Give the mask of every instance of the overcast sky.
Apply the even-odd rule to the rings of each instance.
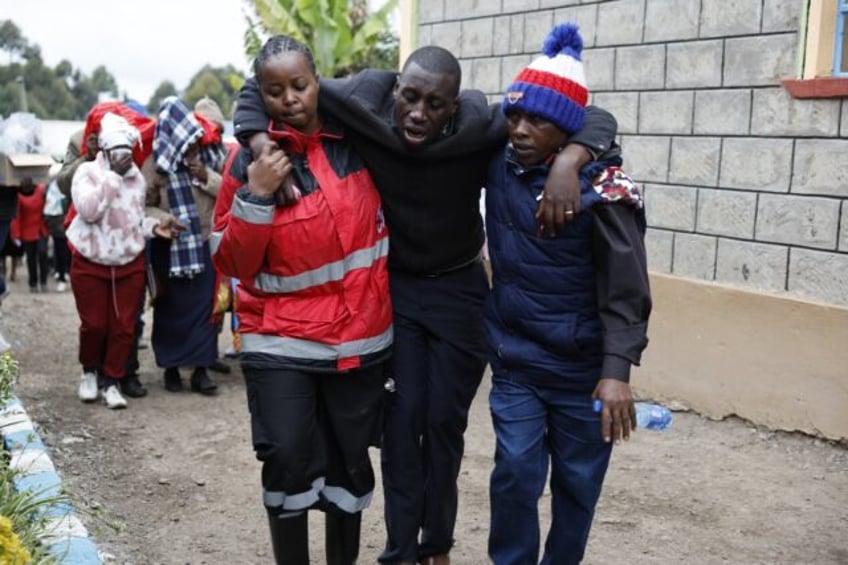
[[[121,91],[145,104],[162,81],[171,80],[179,90],[184,89],[193,75],[206,64],[218,67],[230,64],[247,74],[249,63],[243,52],[243,35],[246,28],[241,0],[143,0],[132,2],[121,0],[0,0],[0,20],[12,19],[28,42],[39,44],[45,64],[52,67],[65,58],[89,76],[97,66],[104,65],[115,78]]]

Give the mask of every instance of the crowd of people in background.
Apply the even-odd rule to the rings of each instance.
[[[550,464],[554,524],[543,550],[542,563],[580,562],[614,441],[627,438],[636,421],[628,375],[644,348],[651,305],[643,241],[644,215],[639,191],[621,169],[615,119],[602,109],[589,107],[581,59],[582,41],[575,25],[556,26],[538,57],[516,77],[501,105],[489,106],[481,92],[460,90],[461,69],[454,55],[433,45],[413,51],[400,73],[367,70],[347,80],[319,79],[309,47],[287,36],[274,36],[264,45],[238,101],[233,121],[240,146],[223,142],[223,115],[215,103],[205,98],[192,109],[176,96],[164,100],[154,117],[116,101],[92,107],[84,130],[72,136],[62,170],[48,184],[20,187],[13,202],[0,199],[0,240],[11,241],[7,255],[26,257],[30,292],[48,290],[48,238],[52,238],[56,291],[71,287],[79,315],[80,400],[118,409],[148,393],[138,376],[138,349],[145,303],[153,304],[152,350],[167,392],[184,391],[180,368],[190,368],[190,391],[212,396],[218,388],[208,371],[221,369],[217,342],[224,312],[232,309],[240,322],[240,350],[256,457],[262,462],[263,495],[276,563],[309,564],[307,510],[326,513],[326,563],[350,565],[358,558],[362,511],[368,506],[376,484],[367,449],[380,446],[387,536],[380,563],[449,565],[458,505],[457,486],[469,410],[488,363],[494,375],[490,403],[497,444],[491,485],[492,513],[489,556],[497,564],[536,563],[541,545],[536,507]],[[481,259],[486,234],[477,203],[485,185],[492,264],[488,273]]]
[[[1,299],[9,293],[5,281],[15,282],[24,259],[29,293],[72,292],[80,318],[79,337],[79,363],[83,366],[77,394],[84,403],[102,399],[110,409],[127,407],[127,399],[147,396],[147,388],[140,380],[138,353],[144,328],[145,306],[153,306],[152,348],[166,391],[182,391],[178,367],[192,366],[191,391],[214,396],[217,386],[206,371],[230,372],[230,366],[219,359],[217,341],[225,313],[229,308],[230,281],[220,276],[211,265],[208,244],[213,209],[229,147],[223,140],[224,116],[217,104],[209,98],[200,99],[193,110],[175,96],[164,101],[158,115],[150,116],[141,107],[117,101],[101,102],[89,110],[84,128],[70,137],[64,162],[51,168],[47,183],[25,182],[0,189],[0,238],[3,242],[0,265]],[[0,349],[7,351],[10,345],[0,338]],[[216,290],[226,289],[224,297]]]

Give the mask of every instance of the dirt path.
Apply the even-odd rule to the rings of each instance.
[[[100,405],[82,405],[75,396],[80,369],[76,361],[76,315],[71,294],[29,294],[21,282],[11,284],[12,295],[4,302],[0,329],[14,345],[23,372],[17,391],[39,429],[82,517],[110,564],[266,564],[272,562],[260,500],[259,467],[250,448],[243,384],[237,367],[231,376],[217,376],[222,391],[217,398],[165,393],[150,349],[142,350],[142,379],[151,391],[147,398],[131,401],[128,410],[113,412]],[[605,565],[631,563],[848,564],[848,449],[809,437],[764,431],[737,420],[713,422],[688,413],[678,413],[670,433],[643,432],[616,450],[596,518],[585,563]],[[487,563],[488,485],[493,445],[485,384],[474,405],[461,477],[461,507],[452,562],[460,565]],[[374,563],[384,541],[380,489],[365,516],[360,563]],[[323,563],[321,527],[319,516],[313,516],[313,563]],[[549,507],[547,498],[540,504],[544,515]]]

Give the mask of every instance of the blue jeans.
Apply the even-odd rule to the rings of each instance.
[[[543,491],[550,461],[551,465],[552,521],[541,563],[545,565],[566,565],[579,563],[583,556],[595,509],[611,454],[612,445],[602,442],[600,416],[592,410],[591,389],[574,391],[526,384],[495,375],[490,396],[490,407],[496,439],[495,467],[490,480],[491,520],[489,542],[489,556],[496,565],[529,565],[538,563],[540,537],[538,503]]]

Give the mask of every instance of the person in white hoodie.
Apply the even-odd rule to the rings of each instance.
[[[81,323],[79,333],[79,360],[83,368],[78,393],[82,402],[93,402],[99,398],[97,371],[102,370],[103,398],[106,405],[113,409],[127,407],[121,391],[145,285],[144,240],[156,236],[172,239],[181,227],[173,215],[156,219],[145,216],[145,180],[132,159],[132,149],[140,139],[139,131],[123,118],[108,112],[103,118],[98,140],[100,150],[94,160],[81,164],[73,176],[71,193],[76,215],[67,230],[67,237],[73,252],[71,275],[74,282],[72,289]]]

